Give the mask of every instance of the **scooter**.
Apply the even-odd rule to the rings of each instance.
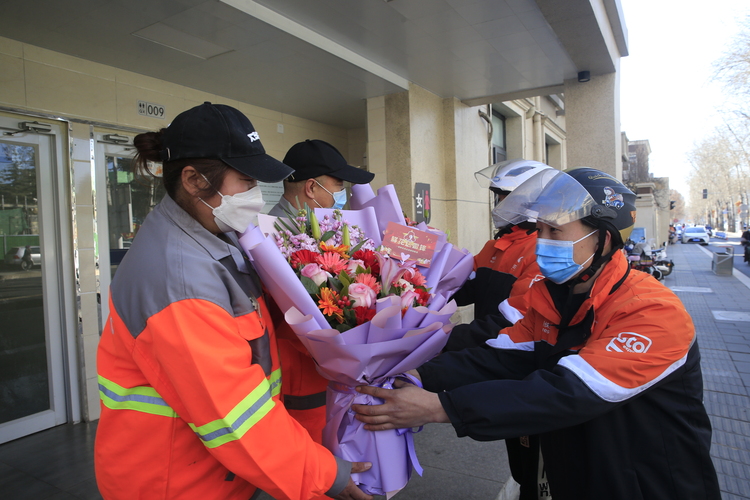
[[[663,277],[669,276],[674,268],[674,264],[672,260],[667,260],[667,256],[666,247],[663,247],[652,251],[652,257],[654,261],[653,266],[661,272]]]
[[[633,242],[629,240],[625,247],[624,247],[628,254],[628,259],[631,269],[635,269],[649,274],[658,280],[662,280],[664,276],[661,270],[655,267],[653,257],[652,259],[650,248],[646,243],[633,244]],[[645,247],[648,247],[648,252]]]

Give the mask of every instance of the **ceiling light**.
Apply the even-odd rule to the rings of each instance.
[[[152,25],[132,33],[133,36],[139,37],[190,55],[203,59],[209,59],[218,55],[232,51],[232,49],[228,49],[176,29],[162,23],[156,23]]]

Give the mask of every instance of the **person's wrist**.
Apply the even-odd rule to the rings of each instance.
[[[432,419],[432,423],[450,423],[450,420],[439,398],[438,394],[431,393],[433,404],[432,410],[429,414],[433,417]]]

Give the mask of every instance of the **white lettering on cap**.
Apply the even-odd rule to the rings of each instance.
[[[254,141],[259,140],[259,135],[259,134],[255,131],[247,135],[251,141],[252,142],[256,142]]]

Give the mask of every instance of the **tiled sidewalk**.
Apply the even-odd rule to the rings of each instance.
[[[678,295],[693,318],[701,350],[706,406],[714,429],[711,452],[718,475],[724,500],[750,499],[750,423],[748,389],[750,385],[750,287],[750,281],[743,274],[738,277],[716,275],[711,268],[712,257],[708,250],[697,245],[678,245],[668,247],[668,254],[675,264],[674,271],[662,282]]]

